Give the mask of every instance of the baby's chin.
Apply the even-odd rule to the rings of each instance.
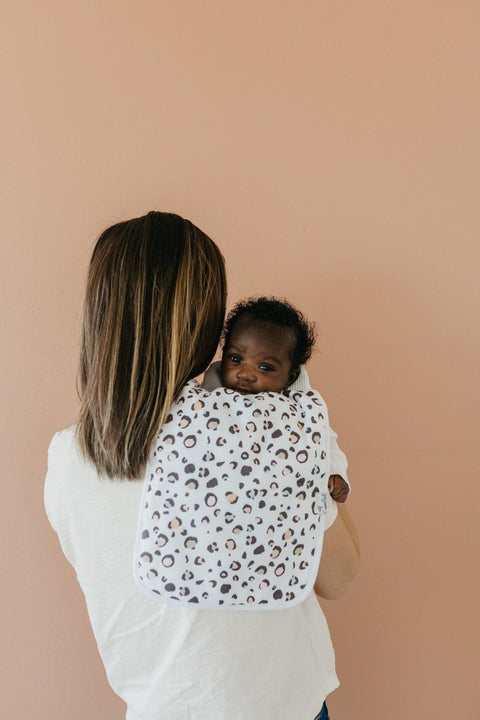
[[[258,388],[252,389],[244,388],[233,386],[226,385],[224,386],[242,395],[258,395],[262,393],[269,392],[282,392],[281,388],[280,390],[269,388]]]
[[[257,394],[263,391],[259,390],[254,390],[241,388],[233,386],[226,385],[224,386],[242,395],[253,395]]]

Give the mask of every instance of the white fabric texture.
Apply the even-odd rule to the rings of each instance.
[[[50,523],[57,533],[64,553],[74,568],[85,598],[90,620],[110,685],[127,705],[127,720],[287,720],[312,720],[319,711],[327,695],[338,686],[333,650],[325,617],[313,592],[299,605],[274,612],[220,612],[163,603],[140,592],[134,581],[132,568],[142,483],[100,478],[95,468],[80,455],[73,428],[55,434],[49,449],[48,471],[45,483],[45,506]],[[336,506],[328,494],[325,530],[335,520]]]
[[[326,404],[315,390],[275,392],[244,395],[222,387],[210,392],[191,379],[178,397],[156,440],[146,469],[133,570],[141,588],[166,602],[195,603],[199,608],[279,610],[302,602],[312,590],[319,564],[323,538],[329,468],[328,416]]]

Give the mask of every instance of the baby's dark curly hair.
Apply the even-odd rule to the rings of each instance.
[[[308,321],[302,313],[285,300],[280,300],[273,297],[259,297],[240,301],[234,306],[227,316],[222,336],[224,347],[228,346],[231,334],[235,324],[241,317],[248,316],[255,321],[268,323],[293,330],[296,338],[296,343],[291,357],[293,370],[297,370],[299,366],[305,364],[310,357],[315,343],[316,336],[314,323]]]

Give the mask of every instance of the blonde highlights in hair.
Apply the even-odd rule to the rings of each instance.
[[[169,408],[186,381],[203,372],[213,357],[219,339],[225,311],[226,283],[223,257],[213,241],[189,221],[173,214],[152,212],[143,217],[118,224],[106,230],[98,239],[89,268],[84,310],[79,377],[81,404],[76,433],[82,451],[95,465],[100,473],[112,478],[136,479],[140,476],[152,443],[167,415]]]

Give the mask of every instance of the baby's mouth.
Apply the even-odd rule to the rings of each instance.
[[[254,390],[250,389],[243,388],[239,387],[237,387],[236,386],[235,391],[243,395],[252,394],[254,393]]]

